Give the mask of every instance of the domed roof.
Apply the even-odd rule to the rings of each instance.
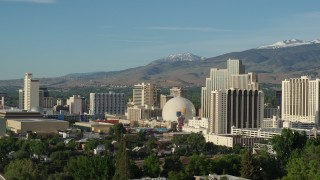
[[[196,114],[196,111],[194,105],[188,99],[178,96],[176,97],[171,99],[165,104],[163,108],[162,115],[163,120],[170,121],[177,121],[178,118],[177,115],[178,112],[182,112],[180,113],[185,116],[185,119],[186,121],[193,118]]]

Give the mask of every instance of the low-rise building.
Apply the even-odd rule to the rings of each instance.
[[[254,143],[260,142],[264,140],[266,138],[253,137],[249,137],[237,135],[223,134],[216,135],[214,134],[207,134],[209,135],[204,135],[206,142],[211,142],[217,145],[229,147],[233,148],[236,144],[237,144],[244,147],[253,147]]]
[[[69,122],[65,121],[61,121],[53,119],[38,119],[24,118],[22,119],[8,119],[7,122],[7,128],[15,133],[24,133],[30,131],[38,133],[58,133],[58,130],[65,130],[69,128]]]
[[[110,123],[100,122],[89,121],[91,122],[77,122],[73,125],[76,127],[84,130],[93,132],[98,133],[108,133],[110,129],[114,124]]]

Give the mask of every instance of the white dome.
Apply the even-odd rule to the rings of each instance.
[[[177,121],[178,117],[177,116],[177,112],[181,112],[185,117],[185,121],[189,121],[188,120],[193,118],[196,114],[195,108],[193,104],[187,99],[179,96],[169,100],[164,106],[163,108],[162,115],[163,120],[170,121]]]

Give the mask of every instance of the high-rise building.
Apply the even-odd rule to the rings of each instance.
[[[78,95],[79,96],[74,95],[68,99],[67,100],[67,105],[69,108],[69,113],[72,114],[82,114],[83,112],[82,105],[83,99]]]
[[[186,98],[187,98],[187,89],[180,87],[172,87],[170,90],[170,95],[172,95],[174,97],[180,96]]]
[[[260,128],[264,113],[263,111],[264,101],[264,95],[262,91],[252,90],[230,89],[226,90],[217,90],[212,92],[211,101],[211,108],[212,106],[211,114],[211,118],[209,122],[209,132],[219,134],[231,133],[231,127],[233,126],[239,128]]]
[[[19,89],[18,93],[19,91],[19,107],[18,105],[19,109],[24,109],[24,90],[23,89]]]
[[[5,100],[7,97],[8,96],[7,93],[0,93],[0,109],[4,109],[5,107]]]
[[[110,92],[108,93],[90,93],[90,113],[93,114],[103,114],[107,112],[107,113],[112,114],[124,114],[125,112],[125,97],[124,93],[118,93]]]
[[[54,102],[54,98],[49,96],[49,92],[47,88],[43,88],[43,87],[39,89],[39,106],[42,108],[53,108],[54,104],[55,104]]]
[[[145,84],[146,83],[142,83],[140,84],[134,85],[133,92],[133,104],[137,106],[146,106],[146,105],[150,107],[155,106],[159,106],[159,102],[158,91],[157,86],[154,84],[149,84],[151,83]]]
[[[32,79],[32,73],[27,73],[25,74],[24,85],[24,110],[31,110],[31,108],[35,107],[39,107],[39,80],[36,80]]]
[[[230,89],[226,90],[217,90],[212,92],[211,107],[211,117],[209,123],[209,132],[219,134],[231,133],[231,127],[233,126],[237,128],[260,128],[263,120],[264,114],[264,95],[262,91],[241,89]]]
[[[309,76],[301,76],[301,78],[297,78],[285,79],[282,83],[282,102],[281,112],[282,120],[287,121],[307,123],[313,123],[319,127],[320,121],[319,113],[320,99],[320,79],[316,79],[312,80]]]
[[[245,67],[243,65],[241,60],[237,59],[229,59],[227,62],[228,81],[228,86],[231,87],[233,86],[231,85],[232,81],[231,79],[233,75],[237,75],[244,74],[245,72]]]
[[[226,90],[230,88],[239,89],[255,90],[259,90],[259,87],[257,75],[253,73],[244,74],[245,69],[243,65],[241,60],[235,59],[229,59],[227,62],[227,69],[211,68],[210,73],[210,77],[206,79],[206,86],[202,87],[201,102],[201,116],[206,118],[210,118],[211,100],[211,92],[218,90]]]
[[[282,102],[281,104],[282,98],[282,92],[283,91],[280,90],[276,91],[275,97],[276,95],[275,107],[279,107],[281,110],[281,106]]]
[[[172,95],[165,95],[161,94],[160,97],[160,108],[163,109],[163,108],[167,101],[168,101],[173,98],[175,97]]]

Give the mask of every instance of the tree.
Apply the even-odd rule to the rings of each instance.
[[[307,147],[306,147],[303,152],[299,153],[300,152],[294,152],[292,156],[289,160],[287,165],[287,169],[288,173],[286,177],[282,179],[320,179],[320,170],[319,172],[320,166],[320,146],[311,145]]]
[[[153,149],[156,147],[157,147],[156,141],[158,140],[154,137],[151,137],[146,143],[145,145],[149,154],[151,154]]]
[[[119,141],[120,141],[123,135],[124,134],[126,133],[126,129],[124,128],[123,124],[119,123],[120,124],[117,124],[111,127],[109,133],[114,139],[114,140]]]
[[[208,170],[210,173],[221,174],[228,174],[236,176],[240,176],[241,159],[240,155],[236,154],[229,154],[225,155],[222,155],[222,156],[210,161],[208,166]]]
[[[122,138],[120,144],[118,152],[117,150],[116,168],[115,173],[113,177],[113,180],[125,180],[129,179],[130,175],[129,164],[129,159],[127,150],[126,146],[126,142],[125,139]]]
[[[196,175],[207,175],[208,173],[208,165],[209,163],[207,159],[204,155],[193,154],[190,159],[190,160],[189,164],[184,168],[185,172],[188,177],[189,178],[187,179],[192,178]]]
[[[160,166],[160,162],[158,158],[154,155],[152,155],[148,156],[148,157],[144,159],[143,167],[144,175],[152,177],[157,177],[159,176],[161,171]]]
[[[90,140],[86,143],[84,148],[87,153],[88,153],[94,149],[95,148],[96,148],[99,143],[99,140],[95,139],[88,139]]]
[[[191,146],[193,150],[196,150],[196,152],[203,151],[205,147],[206,143],[204,136],[200,133],[192,133],[188,136],[187,140],[187,143]]]
[[[37,179],[39,174],[39,172],[37,172],[37,169],[34,163],[29,159],[16,159],[18,160],[11,161],[5,169],[5,177],[8,179],[15,179],[19,180],[32,179]]]
[[[184,180],[188,179],[187,175],[183,172],[180,172],[170,171],[168,174],[169,179],[172,180]]]
[[[257,163],[254,158],[250,149],[247,149],[242,156],[241,165],[241,177],[247,178],[250,179],[259,179],[260,177],[259,167]]]
[[[269,179],[277,179],[281,178],[282,174],[281,168],[280,167],[280,163],[276,158],[274,155],[270,155],[266,150],[262,150],[256,155],[256,159],[260,168],[261,178],[262,179],[268,180]]]
[[[15,159],[21,159],[28,158],[29,157],[29,153],[28,152],[23,150],[19,150],[19,151],[14,152],[13,157]]]
[[[291,129],[284,129],[282,130],[281,135],[274,136],[271,140],[273,147],[277,154],[277,158],[279,159],[282,166],[284,167],[290,156],[293,151],[297,149],[298,150],[300,150],[305,146],[307,139],[306,133],[303,131],[304,132],[300,134],[299,132],[290,130]]]
[[[38,155],[38,157],[46,152],[47,152],[47,147],[48,147],[46,143],[45,143],[40,140],[31,140],[30,143],[30,153],[34,153],[34,154]]]
[[[182,162],[180,161],[180,157],[178,156],[168,156],[170,157],[166,157],[164,163],[163,167],[163,171],[162,173],[164,177],[168,177],[168,173],[171,171],[177,172],[181,171],[183,166],[182,167]]]
[[[111,156],[94,156],[90,157],[86,156],[77,156],[79,157],[74,157],[69,160],[65,168],[65,172],[70,175],[75,179],[111,179],[111,178],[114,174],[114,165],[113,160]]]

